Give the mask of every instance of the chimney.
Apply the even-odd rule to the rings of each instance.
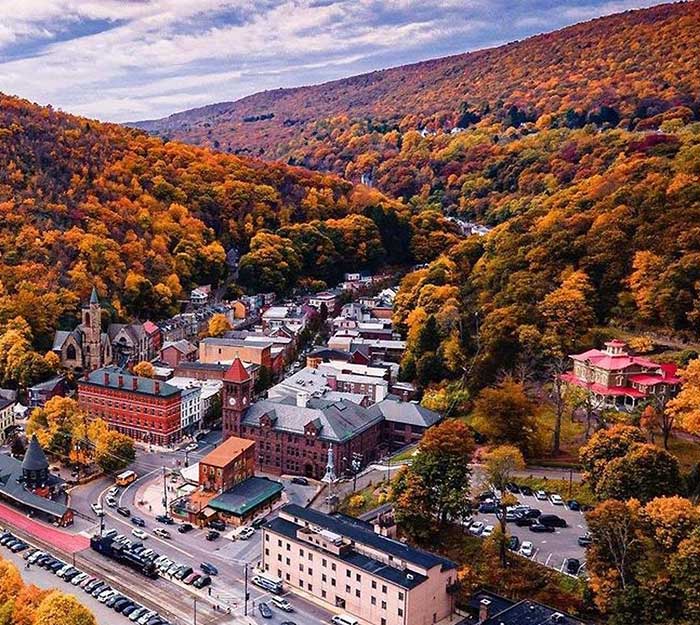
[[[485,598],[481,598],[479,605],[479,622],[481,623],[487,620],[489,616],[489,608],[491,604],[490,600]]]
[[[304,408],[307,406],[309,398],[309,393],[305,391],[298,391],[296,395],[296,403],[297,407]]]
[[[154,390],[155,395],[160,393],[160,382],[156,380],[155,379],[153,384]]]
[[[105,371],[103,375],[104,375],[104,384],[105,386],[109,385],[110,378],[109,373],[110,372]]]
[[[137,390],[138,384],[138,379],[135,375],[133,378],[132,376],[132,388],[133,390]]]
[[[120,374],[118,377],[118,384],[119,388],[122,388],[124,385],[124,376]]]

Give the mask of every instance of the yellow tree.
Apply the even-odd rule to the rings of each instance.
[[[212,316],[209,322],[207,332],[209,336],[216,337],[220,337],[226,332],[232,329],[232,326],[225,315],[221,313],[217,313]]]
[[[37,609],[35,618],[34,625],[96,625],[96,621],[92,613],[73,596],[65,594],[57,590],[55,590],[45,597]]]
[[[133,373],[138,376],[143,377],[149,378],[153,378],[154,374],[154,367],[150,362],[146,361],[141,361],[133,366]]]
[[[665,412],[667,420],[671,420],[667,425],[669,434],[674,425],[692,434],[700,434],[700,359],[694,359],[689,362],[685,369],[678,371],[682,384],[680,393],[667,403]],[[667,436],[664,430],[665,440],[667,440]]]
[[[23,581],[15,565],[7,560],[0,560],[0,606],[11,599],[15,599],[23,586]]]

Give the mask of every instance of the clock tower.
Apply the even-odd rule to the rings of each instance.
[[[252,391],[252,379],[239,358],[237,357],[226,372],[223,378],[222,425],[223,441],[232,436],[240,436],[242,418],[251,401]]]

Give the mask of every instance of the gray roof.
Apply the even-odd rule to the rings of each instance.
[[[199,342],[202,344],[208,344],[218,346],[243,347],[248,347],[252,344],[242,339],[229,338],[208,337]],[[261,342],[256,342],[254,346],[259,348],[268,347],[272,347],[272,341],[267,341],[261,340]]]
[[[38,442],[36,435],[34,434],[31,439],[25,454],[21,465],[23,470],[32,471],[39,471],[48,469],[49,464],[44,452]]]
[[[440,421],[443,417],[438,413],[430,410],[417,403],[397,401],[395,398],[385,398],[385,399],[371,406],[368,410],[373,414],[381,414],[386,421],[401,423],[429,428]]]
[[[180,389],[164,382],[143,377],[132,375],[117,366],[108,366],[93,371],[79,381],[85,383],[101,387],[106,387],[123,390],[127,392],[135,392],[150,395],[158,395],[162,397],[167,397],[182,393]],[[160,386],[158,393],[155,392],[156,383]],[[122,378],[122,385],[120,386],[119,381],[120,375]],[[136,387],[134,390],[133,380],[136,380]],[[107,374],[107,382],[105,382],[105,374]]]
[[[584,625],[583,621],[565,614],[554,608],[531,600],[523,600],[499,612],[491,611],[492,615],[484,621],[482,625],[550,625],[553,623],[560,625]],[[552,617],[556,614],[560,615],[555,621]]]
[[[91,293],[90,300],[90,304],[99,304],[99,299],[96,287],[93,286]]]
[[[68,508],[61,503],[35,494],[25,488],[20,480],[23,476],[22,469],[22,463],[8,455],[0,454],[0,494],[14,501],[49,515],[60,518],[67,512]],[[61,481],[51,475],[51,482]]]
[[[167,341],[162,345],[161,351],[167,348],[172,347],[183,354],[187,354],[192,353],[197,351],[197,347],[187,340],[185,339],[181,339],[176,341]]]
[[[210,501],[208,505],[212,509],[241,517],[256,509],[262,505],[268,502],[282,492],[283,488],[282,483],[265,477],[252,476],[239,483]]]
[[[42,382],[36,384],[28,388],[33,391],[51,390],[64,380],[64,376],[59,375]]]
[[[113,340],[122,329],[126,331],[126,332],[134,342],[138,342],[143,338],[146,333],[142,324],[138,323],[124,324],[119,324],[113,323],[108,326],[107,334],[112,342]]]
[[[335,442],[343,442],[350,439],[384,419],[381,415],[373,415],[365,408],[345,399],[337,401],[329,401],[322,399],[310,399],[305,407],[297,407],[295,398],[290,398],[279,401],[261,400],[250,406],[241,423],[258,428],[262,416],[266,414],[272,418],[275,429],[298,434],[304,434],[305,425],[315,421],[320,430],[318,436],[320,440]]]
[[[70,331],[59,330],[55,332],[54,339],[52,347],[52,351],[56,351],[61,349],[67,339],[71,335]]]

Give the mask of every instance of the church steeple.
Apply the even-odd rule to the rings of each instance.
[[[95,286],[93,286],[89,303],[90,303],[91,307],[93,305],[99,305],[99,299],[97,291]]]
[[[83,349],[84,361],[84,367],[91,371],[102,367],[101,330],[101,310],[97,289],[93,286],[88,306],[83,306],[82,315]]]

